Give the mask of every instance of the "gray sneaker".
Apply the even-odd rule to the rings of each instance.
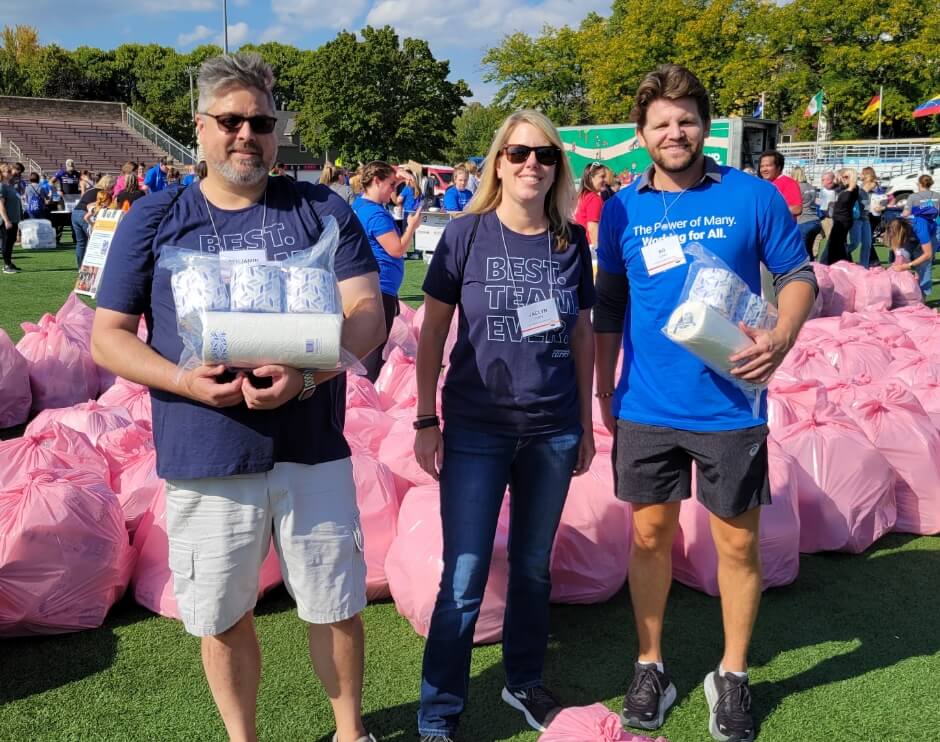
[[[5,274],[16,274],[21,272],[21,269],[12,264],[10,265],[5,265],[1,271]]]
[[[676,689],[667,673],[658,671],[655,665],[636,663],[634,677],[624,698],[621,716],[621,721],[625,726],[647,730],[654,730],[662,726],[667,711],[674,703],[677,697]]]
[[[356,742],[377,742],[376,738],[371,734],[367,735],[359,738]],[[338,742],[338,738],[335,732],[332,738],[332,742]]]
[[[729,673],[722,675],[717,670],[708,674],[704,681],[704,689],[709,708],[709,730],[713,738],[721,742],[752,742],[755,737],[755,725],[751,711],[751,696],[747,678],[741,678]]]

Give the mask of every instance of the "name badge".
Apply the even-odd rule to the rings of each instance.
[[[686,263],[686,258],[677,235],[670,235],[659,239],[643,247],[641,252],[650,277]]]
[[[560,329],[562,324],[554,298],[550,298],[522,307],[518,307],[516,311],[520,326],[522,337],[525,338]]]
[[[263,262],[267,262],[267,251],[262,248],[260,249],[234,250],[223,250],[218,253],[220,269],[223,277],[228,278],[234,266],[239,265],[250,265]]]

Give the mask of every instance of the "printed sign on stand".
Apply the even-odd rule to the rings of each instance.
[[[99,210],[86,248],[86,252],[79,272],[74,291],[77,293],[95,298],[116,228],[124,213],[119,209]]]
[[[415,232],[415,249],[424,255],[425,261],[429,261],[430,257],[433,253],[444,230],[451,217],[447,212],[422,212],[421,219],[421,224]]]

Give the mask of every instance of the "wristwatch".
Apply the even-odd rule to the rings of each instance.
[[[308,369],[303,371],[303,389],[297,397],[298,401],[304,401],[310,398],[316,392],[317,384],[315,378],[315,372]]]

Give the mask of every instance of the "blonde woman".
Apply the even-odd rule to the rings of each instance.
[[[351,205],[355,198],[352,188],[348,185],[345,173],[342,169],[328,163],[322,170],[319,182],[327,186],[345,200],[347,204]]]
[[[814,246],[816,239],[822,232],[822,225],[818,214],[816,202],[817,196],[817,189],[807,182],[804,169],[800,167],[793,167],[790,176],[798,184],[801,198],[802,210],[800,214],[796,216],[797,224],[810,262],[814,259]]]
[[[417,355],[418,396],[415,451],[419,465],[439,482],[443,540],[443,572],[424,653],[418,733],[425,742],[451,741],[466,703],[473,635],[487,579],[497,521],[507,484],[510,491],[509,581],[503,635],[503,652],[506,680],[502,700],[522,712],[529,726],[543,731],[561,706],[543,684],[542,673],[548,635],[551,549],[572,476],[586,472],[594,456],[591,404],[594,347],[589,315],[595,301],[590,254],[584,229],[569,221],[574,199],[573,178],[557,132],[544,114],[526,110],[511,114],[496,133],[479,188],[462,216],[449,222],[437,246],[424,283],[425,311]],[[458,337],[447,368],[440,419],[436,407],[436,391],[448,328],[459,307]]]
[[[840,170],[839,177],[839,183],[840,189],[832,206],[832,217],[833,223],[828,242],[825,260],[826,264],[831,265],[841,260],[852,261],[846,249],[846,242],[854,222],[854,212],[859,200],[856,171],[850,167]]]

